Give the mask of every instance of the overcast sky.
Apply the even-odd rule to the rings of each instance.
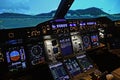
[[[58,8],[58,6],[61,0],[0,0],[0,13],[7,12],[21,13],[34,15],[36,14],[49,12]],[[101,9],[106,12],[111,14],[120,13],[120,7],[119,9],[120,0],[75,0],[73,4],[70,9],[74,10],[79,9],[85,9],[91,7],[96,7]]]

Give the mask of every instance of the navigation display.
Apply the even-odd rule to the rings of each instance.
[[[85,71],[86,71],[92,68],[93,68],[93,66],[89,59],[85,56],[87,55],[79,55],[81,56],[77,56],[77,60],[78,60],[84,72]]]
[[[72,76],[74,76],[80,73],[81,73],[81,69],[76,60],[76,58],[72,58],[64,60],[64,62],[69,72]]]
[[[95,35],[91,35],[91,37],[92,47],[99,46],[99,44],[98,35],[96,33]]]
[[[29,63],[30,67],[35,66],[33,65],[41,64],[45,63],[45,57],[44,52],[45,54],[44,48],[44,44],[41,31],[40,32],[39,28],[33,27],[31,28],[26,29],[26,37],[25,42],[26,50],[28,57],[27,56]]]
[[[32,43],[27,45],[28,52],[29,58],[29,62],[30,60],[31,65],[36,65],[42,63],[46,62],[45,61],[44,53],[43,42],[36,42],[35,44],[35,41],[32,45]]]
[[[82,37],[83,42],[85,49],[90,49],[91,47],[91,43],[89,35],[86,35]]]
[[[70,80],[70,78],[66,72],[63,66],[63,63],[60,62],[59,64],[59,62],[53,65],[49,65],[50,70],[53,76],[54,80]]]

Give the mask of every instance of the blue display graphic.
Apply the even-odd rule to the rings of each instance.
[[[86,56],[87,55],[79,55],[81,56],[77,56],[77,60],[78,60],[84,72],[85,71],[86,71],[92,68],[93,68],[93,66],[91,62]]]
[[[62,63],[61,62],[59,63],[59,62],[53,65],[49,65],[50,70],[53,76],[54,80],[70,80],[70,78],[66,72],[64,68]]]
[[[18,51],[12,51],[10,54],[11,60],[16,61],[20,59],[20,55]]]
[[[96,25],[96,22],[87,22],[87,25]]]
[[[73,53],[72,49],[72,45],[70,41],[70,38],[65,38],[67,39],[61,39],[60,41],[61,51],[63,55],[64,56],[65,56],[69,55]]]
[[[81,69],[76,60],[76,58],[72,58],[70,59],[64,60],[64,62],[69,72],[72,76],[74,76],[80,73],[81,73]]]
[[[91,40],[93,48],[94,46],[96,46],[94,47],[99,46],[99,44],[98,35],[91,35]]]
[[[22,46],[18,47],[13,47],[8,49],[10,50],[6,51],[6,55],[8,64],[9,71],[18,71],[20,69],[25,69],[26,67],[26,58],[24,48],[25,47]]]

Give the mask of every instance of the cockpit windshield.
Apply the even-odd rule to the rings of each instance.
[[[76,19],[81,18],[88,18],[101,17],[106,16],[111,19],[114,20],[119,20],[120,18],[120,10],[119,6],[120,0],[74,0],[74,2],[71,7],[69,11],[66,15],[66,18],[78,18]]]
[[[48,20],[52,19],[55,13],[55,11],[58,7],[61,0],[0,0],[0,29],[7,29],[12,28],[27,27],[36,26],[38,24]]]
[[[75,0],[70,9],[71,10],[83,9],[81,10],[92,8],[94,7],[100,9],[105,12],[109,14],[116,14],[120,13],[120,11],[119,4],[120,0]]]
[[[0,29],[8,29],[15,28],[28,27],[32,27],[37,25],[38,24],[48,20],[53,19],[54,16],[57,9],[59,5],[61,0],[1,0],[0,3]],[[120,19],[120,10],[119,6],[120,0],[74,0],[74,1],[68,12],[65,17],[68,18],[73,18],[71,19],[80,18],[90,18],[97,17],[106,16],[112,19],[113,20]]]

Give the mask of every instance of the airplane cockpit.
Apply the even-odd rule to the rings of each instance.
[[[101,3],[92,0],[87,3],[86,1],[72,0],[52,0],[54,1],[48,0],[38,1],[26,0],[21,2],[21,0],[15,1],[10,0],[6,0],[0,3],[0,42],[0,80],[119,80],[120,78],[120,34],[119,36],[120,30],[120,10],[116,8],[118,4],[119,0],[116,0],[116,5],[114,0],[113,2],[116,9],[114,14],[111,9],[106,12],[103,11],[108,8],[113,9],[114,8],[107,5],[111,1],[100,1]],[[51,10],[53,11],[44,13],[46,7],[46,11]],[[90,5],[90,7],[85,7],[85,5]],[[39,14],[35,14],[41,12],[39,11],[44,11]],[[106,3],[103,6],[102,3]],[[74,10],[73,7],[77,7]],[[101,4],[102,6],[104,8],[101,8]],[[41,9],[38,7],[40,5]],[[54,6],[55,8],[50,7]],[[81,7],[82,9],[78,9]],[[57,10],[52,10],[55,9]]]

